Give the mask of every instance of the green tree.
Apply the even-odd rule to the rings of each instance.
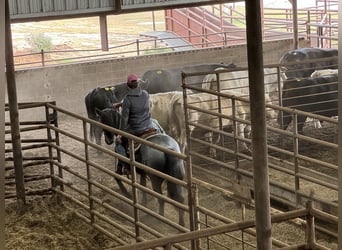
[[[48,51],[52,49],[53,47],[53,45],[50,37],[44,35],[44,33],[39,33],[37,34],[31,34],[29,38],[28,37],[28,42],[31,46],[32,50],[36,52],[40,52],[42,50]]]

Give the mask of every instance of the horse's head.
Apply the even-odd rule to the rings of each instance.
[[[120,113],[116,110],[111,108],[107,108],[102,110],[97,110],[97,114],[98,114],[100,118],[99,121],[104,124],[118,129],[120,124],[120,117],[121,119]],[[108,130],[104,130],[105,140],[106,143],[110,145],[111,144],[114,142],[114,134],[113,132]]]

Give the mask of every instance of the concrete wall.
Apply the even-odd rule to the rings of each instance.
[[[175,68],[193,64],[208,63],[234,63],[239,66],[247,66],[247,51],[245,45],[238,45],[222,48],[214,48],[155,55],[151,55],[136,57],[131,57],[102,61],[96,61],[74,64],[70,64],[63,66],[48,67],[36,69],[18,70],[16,73],[16,78],[18,102],[56,101],[58,106],[81,115],[86,115],[84,100],[85,95],[92,89],[98,86],[115,85],[115,84],[125,82],[126,76],[130,73],[135,73],[141,76],[146,70],[160,68]],[[278,63],[279,59],[284,52],[292,49],[293,45],[292,40],[284,40],[264,43],[263,47],[264,51],[264,64]],[[26,113],[20,115],[21,121],[28,114],[30,118],[35,115]],[[301,41],[301,47],[305,47],[305,41]]]

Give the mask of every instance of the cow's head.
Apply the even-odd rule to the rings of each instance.
[[[282,63],[282,69],[287,80],[288,79],[297,78],[307,77],[312,73],[307,73],[308,70],[305,69],[309,67],[303,62],[307,59],[307,55],[303,52],[299,50],[293,50],[284,54],[281,58],[279,62],[281,65]]]

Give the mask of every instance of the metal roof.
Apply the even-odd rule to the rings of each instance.
[[[118,14],[145,11],[160,10],[170,8],[181,8],[185,7],[209,5],[221,3],[234,2],[239,2],[236,0],[199,0],[195,1],[191,0],[9,0],[11,22],[16,22],[35,21],[44,19],[46,20],[68,18],[72,17],[93,16],[105,14]]]

